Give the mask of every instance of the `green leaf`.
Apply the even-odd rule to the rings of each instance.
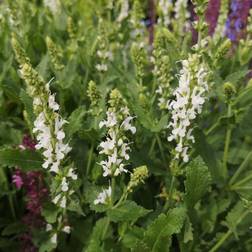
[[[112,209],[109,209],[107,212],[108,217],[113,221],[116,222],[121,222],[119,221],[126,222],[133,222],[137,221],[137,219],[144,216],[150,212],[152,211],[150,210],[148,210],[138,205],[133,201],[130,201],[128,200],[116,208]]]
[[[188,207],[191,208],[196,204],[207,191],[210,185],[211,181],[211,177],[208,168],[202,159],[202,158],[198,157],[197,158],[190,162],[186,169],[186,173],[185,190],[186,192],[185,197],[185,201]]]
[[[70,137],[75,133],[80,130],[83,126],[82,123],[84,116],[86,113],[86,111],[84,107],[79,107],[71,113],[70,117],[68,118],[68,122],[69,122],[66,130],[68,137]]]
[[[220,182],[223,180],[223,176],[221,167],[220,162],[217,158],[215,150],[213,148],[208,142],[204,133],[198,128],[197,127],[194,131],[196,153],[200,155],[209,168],[212,177],[215,182]]]
[[[4,149],[0,150],[0,164],[13,167],[13,166],[17,166],[21,168],[23,170],[29,171],[30,170],[36,170],[41,168],[42,166],[43,160],[41,155],[37,152],[30,150],[9,149],[8,149]]]
[[[242,69],[240,70],[230,74],[225,78],[224,82],[231,82],[235,84],[241,79],[245,77],[248,73],[249,71],[246,69]]]
[[[186,243],[193,240],[193,229],[192,224],[187,216],[184,227],[184,229],[183,242]]]
[[[32,124],[34,122],[35,118],[35,116],[33,112],[33,107],[32,98],[22,89],[20,93],[20,99],[24,105],[25,109],[27,113],[29,122]]]
[[[130,248],[136,247],[137,243],[141,240],[143,239],[144,229],[140,227],[136,226],[133,226],[123,235],[122,242],[125,247]]]
[[[49,252],[54,251],[54,250],[57,246],[57,244],[51,242],[51,239],[49,239],[47,240],[42,242],[42,243],[39,247],[39,252]]]
[[[105,212],[108,208],[109,207],[108,204],[94,204],[94,200],[96,199],[98,195],[104,188],[100,186],[97,186],[92,184],[87,181],[84,183],[85,187],[85,199],[90,205],[90,209],[95,211],[98,212]]]
[[[237,239],[238,239],[238,235],[236,230],[238,223],[239,225],[239,220],[241,216],[246,210],[242,201],[239,201],[229,212],[226,217],[226,221],[225,223],[228,228],[232,231]]]
[[[136,101],[132,107],[132,108],[138,119],[141,124],[147,129],[152,132],[157,133],[164,129],[167,124],[168,119],[168,115],[164,115],[158,122],[158,119],[154,117],[154,115],[148,111],[147,111],[140,106]]]
[[[47,204],[43,206],[42,213],[41,213],[42,215],[48,223],[55,223],[57,219],[58,211],[59,213],[59,208],[55,206],[55,205],[51,203],[47,203]]]
[[[239,94],[235,100],[234,103],[234,105],[238,105],[240,108],[243,107],[247,107],[252,104],[252,87],[250,86],[245,88],[239,93]]]
[[[171,236],[180,232],[183,226],[186,215],[186,209],[183,207],[176,207],[178,208],[171,209],[166,215],[162,213],[149,225],[145,234],[144,241],[148,246],[152,252],[159,252],[168,251],[170,244]]]
[[[108,234],[104,233],[106,230],[106,228],[109,223],[109,220],[106,216],[105,218],[98,220],[95,225],[93,229],[92,234],[90,238],[89,244],[88,244],[87,248],[83,249],[83,252],[103,252],[102,243],[103,238]]]
[[[10,224],[4,228],[1,234],[4,236],[12,235],[21,233],[25,231],[26,229],[25,225],[21,222],[15,222]]]

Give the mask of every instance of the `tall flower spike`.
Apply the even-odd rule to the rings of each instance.
[[[171,16],[173,8],[173,5],[172,0],[159,0],[158,3],[158,10],[159,14],[158,23],[166,27],[171,23]]]
[[[99,19],[99,34],[97,38],[97,47],[96,54],[98,61],[98,62],[95,67],[99,72],[103,73],[108,71],[108,63],[113,60],[113,55],[112,51],[110,51],[109,45],[108,36],[104,22],[102,19]]]
[[[189,55],[188,59],[182,61],[182,68],[180,72],[179,82],[179,86],[174,90],[173,94],[175,97],[175,99],[168,102],[168,108],[171,112],[171,121],[167,127],[171,129],[171,133],[167,141],[171,141],[175,140],[177,144],[175,150],[175,159],[179,159],[182,158],[183,162],[189,162],[188,149],[190,148],[190,144],[194,142],[194,137],[192,134],[192,122],[196,117],[197,115],[201,113],[203,104],[205,103],[206,95],[207,90],[208,92],[208,85],[207,81],[208,75],[208,70],[197,54]]]
[[[224,37],[225,33],[225,24],[228,16],[229,8],[229,0],[222,0],[221,3],[217,23],[214,34],[213,36],[215,40],[218,40],[219,38]]]
[[[61,49],[54,43],[50,37],[46,37],[46,42],[51,61],[53,66],[55,70],[59,71],[63,69],[64,67],[64,65],[60,62],[62,62],[63,54]]]
[[[145,71],[144,70],[147,60],[147,54],[144,45],[144,43],[138,43],[134,42],[131,47],[131,57],[134,64],[136,68],[136,74],[140,82],[141,82],[144,76]]]
[[[131,149],[130,147],[130,143],[128,142],[127,133],[136,134],[136,128],[132,124],[133,117],[129,114],[129,110],[124,99],[122,97],[120,93],[117,89],[113,89],[110,94],[109,104],[109,108],[106,114],[107,115],[106,119],[101,121],[98,126],[101,128],[106,128],[107,132],[106,139],[100,143],[99,147],[100,151],[98,152],[106,157],[103,161],[99,162],[103,169],[103,176],[105,177],[109,176],[114,177],[127,172],[126,166],[130,157],[129,153]],[[94,204],[104,203],[108,195],[107,191],[103,191],[94,202]]]
[[[127,169],[125,167],[125,161],[129,160],[129,156],[128,152],[130,151],[129,143],[127,141],[126,132],[130,132],[135,135],[136,129],[131,123],[134,118],[129,114],[129,110],[124,101],[120,93],[116,88],[110,94],[110,98],[109,102],[110,106],[107,112],[107,119],[100,122],[99,125],[100,128],[107,127],[107,135],[106,140],[101,142],[99,146],[100,150],[99,154],[104,154],[107,156],[107,160],[102,161],[100,164],[104,169],[103,176],[109,176],[107,175],[116,176],[123,172],[127,172]]]
[[[162,29],[159,29],[156,34],[154,42],[153,58],[154,68],[153,73],[157,80],[157,88],[156,92],[158,95],[158,105],[160,109],[167,109],[167,101],[170,95],[170,84],[172,80],[171,70],[170,59],[168,54],[167,45],[168,43],[172,42],[169,31],[165,28]]]
[[[60,1],[61,0],[44,0],[44,6],[48,8],[52,13],[53,15],[57,15],[59,12],[61,8]]]
[[[122,21],[128,17],[129,13],[129,0],[121,0],[120,3],[121,4],[121,8],[119,16],[117,18],[117,22],[121,23]]]
[[[249,13],[250,5],[250,1],[248,0],[242,0],[244,1],[238,0],[232,0],[231,3],[231,11],[226,22],[226,28],[225,32],[227,36],[231,41],[236,42],[240,40],[240,39],[244,37],[246,30],[247,18]]]
[[[173,26],[179,35],[183,35],[185,32],[185,31],[189,29],[189,24],[188,20],[190,16],[190,14],[187,8],[188,8],[188,1],[186,0],[176,0],[175,3],[174,10],[175,14],[173,22]]]
[[[34,122],[34,127],[33,131],[36,136],[37,143],[35,147],[37,150],[41,150],[44,158],[43,168],[47,169],[56,176],[50,176],[54,185],[51,188],[51,194],[53,198],[53,202],[62,208],[66,208],[68,199],[73,192],[70,188],[72,181],[77,179],[77,176],[71,167],[63,167],[62,162],[71,149],[69,145],[64,142],[65,134],[62,126],[67,122],[60,116],[59,111],[60,107],[55,100],[55,94],[51,94],[50,89],[50,82],[46,84],[43,79],[27,60],[23,56],[18,54],[21,51],[14,48],[16,54],[16,58],[20,60],[20,73],[26,84],[28,93],[33,99],[33,109],[36,116],[37,116]],[[13,38],[13,44],[16,48],[21,48],[17,40]],[[62,220],[63,211],[59,218]]]

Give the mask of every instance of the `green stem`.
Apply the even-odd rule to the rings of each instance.
[[[115,187],[115,178],[113,175],[111,185],[111,207],[113,207],[114,201],[114,195],[115,191],[114,193]]]
[[[231,229],[230,231],[229,229],[221,238],[212,248],[209,252],[214,252],[218,250],[222,245],[229,237],[232,233]],[[237,221],[237,223],[236,221],[237,225],[250,213],[250,209],[249,211],[244,212]]]
[[[113,209],[117,208],[127,197],[128,194],[126,190],[122,195],[118,202],[113,206]]]
[[[102,236],[102,240],[104,240],[107,233],[108,228],[110,223],[110,218],[107,218],[107,222],[104,228],[103,235]]]
[[[90,175],[89,174],[91,165],[92,159],[94,148],[94,143],[92,143],[89,153],[88,158],[87,165],[86,176]]]
[[[235,189],[236,188],[242,184],[250,180],[251,178],[252,180],[252,174],[239,181],[231,187],[231,189]]]
[[[168,209],[170,205],[172,198],[172,196],[174,188],[175,177],[173,174],[172,177],[171,182],[168,195],[168,199],[165,204],[163,210],[163,212],[166,212]]]
[[[211,128],[206,131],[206,135],[208,135],[212,133],[219,125],[219,121],[217,122],[213,125],[212,126]]]
[[[231,139],[232,129],[230,126],[228,126],[226,134],[224,150],[223,158],[223,162],[224,176],[226,179],[227,175],[227,163],[229,147]],[[232,113],[231,104],[229,104],[228,107],[228,111],[227,116],[230,117]]]
[[[111,184],[111,194],[110,207],[113,208],[114,197],[115,183],[115,177],[112,177]],[[104,240],[110,223],[110,218],[108,217],[106,225],[104,228],[104,230],[102,238]]]
[[[159,138],[158,134],[156,134],[156,137],[158,144],[161,154],[161,156],[163,160],[164,164],[166,161],[165,160],[164,151],[160,137]]]
[[[155,137],[152,141],[152,143],[150,149],[148,153],[148,156],[150,156],[153,152],[157,139]]]
[[[234,184],[233,183],[241,173],[247,166],[252,156],[252,151],[248,153],[248,154],[242,163],[234,174],[230,180],[229,184],[232,185],[230,184]]]
[[[214,252],[218,250],[221,245],[225,242],[228,237],[229,239],[229,236],[233,233],[229,230],[226,234],[222,236],[222,237],[215,245],[209,252]]]
[[[15,219],[16,219],[15,207],[14,206],[13,199],[13,195],[9,194],[8,194],[8,200],[11,212],[11,214],[14,220]],[[0,170],[0,178],[3,178],[1,179],[0,180],[1,181],[2,181],[6,183],[6,190],[9,190],[8,185],[8,180],[6,175],[3,169],[1,167]]]

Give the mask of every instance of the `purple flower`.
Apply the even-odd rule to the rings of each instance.
[[[219,14],[220,4],[220,0],[210,0],[208,4],[208,6],[205,17],[206,17],[206,20],[209,25],[209,35],[213,35],[215,28],[216,27]]]
[[[12,183],[14,183],[18,190],[19,189],[23,186],[23,180],[21,172],[18,168],[15,172],[15,173],[12,177]]]
[[[251,1],[249,0],[232,0],[230,7],[230,13],[227,21],[226,22],[226,36],[232,40],[233,42],[237,42],[242,38],[245,36],[246,32],[247,19],[251,3]]]
[[[45,186],[43,175],[43,173],[38,171],[23,172],[18,167],[12,177],[12,181],[18,189],[23,188],[24,190],[26,201],[26,214],[22,217],[22,221],[27,227],[27,231],[19,236],[19,240],[21,241],[21,251],[26,252],[35,252],[39,250],[34,246],[32,240],[32,236],[33,230],[45,226],[44,218],[41,215],[42,205],[48,197],[48,190]],[[36,142],[32,138],[27,135],[25,135],[21,144],[19,148],[26,149],[35,150]]]

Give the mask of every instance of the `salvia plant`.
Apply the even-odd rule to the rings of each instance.
[[[66,252],[164,252],[168,251],[195,252],[248,252],[252,251],[252,73],[252,0],[114,0],[2,0],[0,4],[0,156],[0,251],[43,252],[59,251]]]

